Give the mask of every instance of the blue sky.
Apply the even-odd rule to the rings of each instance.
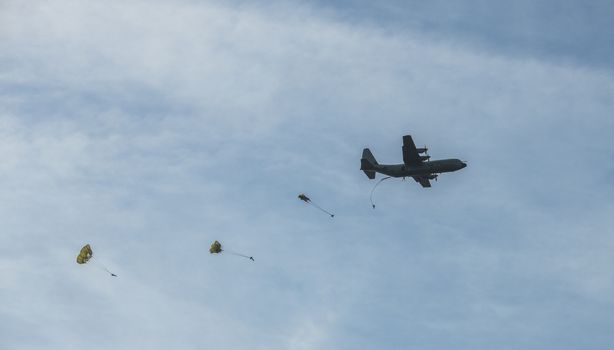
[[[378,6],[364,2],[265,2],[121,1],[88,2],[62,0],[29,2],[5,1],[0,6],[0,195],[0,349],[169,349],[199,349],[213,346],[228,349],[550,349],[605,348],[612,343],[614,301],[612,211],[614,165],[612,48],[604,44],[612,32],[605,20],[613,10],[605,3],[517,2],[513,9],[478,1],[457,2],[452,9],[441,2],[386,2]],[[385,181],[376,192],[377,210],[370,209],[369,193],[374,183],[359,170],[361,149],[369,146],[379,162],[400,162],[401,135],[412,134],[418,145],[426,144],[434,158],[457,157],[470,162],[466,170],[441,176],[431,189],[422,189],[413,181]],[[121,276],[113,280],[94,264],[77,266],[74,256],[84,243],[92,244],[97,261]],[[255,256],[255,263],[231,255],[211,256],[206,249],[215,238],[232,250]],[[295,198],[301,191],[337,215],[333,220]]]

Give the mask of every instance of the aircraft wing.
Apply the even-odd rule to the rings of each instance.
[[[404,164],[414,166],[420,165],[422,162],[421,158],[411,136],[407,135],[403,137],[403,148],[402,146]]]
[[[422,185],[422,187],[431,187],[431,184],[428,178],[421,176],[413,176],[414,180]]]

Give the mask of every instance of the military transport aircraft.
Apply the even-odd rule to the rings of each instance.
[[[403,164],[388,165],[378,164],[373,155],[367,147],[363,150],[361,162],[361,169],[370,179],[374,179],[377,172],[393,177],[413,177],[415,181],[419,183],[424,187],[431,187],[430,180],[437,179],[438,173],[452,172],[466,167],[466,163],[458,159],[447,159],[430,161],[430,156],[427,155],[428,148],[416,148],[411,136],[407,135],[403,137]]]

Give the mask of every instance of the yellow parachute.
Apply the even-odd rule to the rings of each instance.
[[[216,240],[211,245],[209,251],[211,254],[218,253],[222,252],[222,248],[221,243]]]
[[[93,255],[93,252],[89,244],[86,244],[86,245],[82,247],[77,257],[76,258],[76,262],[79,264],[84,264],[88,262]]]
[[[79,264],[84,264],[88,262],[93,256],[93,252],[89,244],[86,244],[86,245],[82,247],[79,253],[76,258],[76,262]],[[117,275],[108,270],[104,265],[100,264],[100,262],[96,262],[98,263],[94,265],[99,265],[98,267],[102,269],[114,277],[117,277]]]

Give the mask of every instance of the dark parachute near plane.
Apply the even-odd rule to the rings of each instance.
[[[322,208],[318,205],[313,202],[310,198],[303,193],[302,193],[298,195],[298,198],[306,203],[310,204],[316,208],[331,216],[331,218],[334,218],[334,214],[331,213]]]
[[[76,258],[76,262],[79,264],[84,264],[88,263],[93,256],[93,250],[92,250],[90,245],[86,243],[86,245],[82,247],[79,253]],[[117,277],[117,275],[109,271],[107,268],[100,264],[96,264],[96,266],[102,269],[114,277]]]
[[[222,245],[219,241],[215,240],[211,245],[208,251],[212,254],[218,254],[224,252],[228,254],[244,257],[249,259],[253,261],[255,261],[253,257],[242,254],[236,252],[225,250],[222,249]]]

